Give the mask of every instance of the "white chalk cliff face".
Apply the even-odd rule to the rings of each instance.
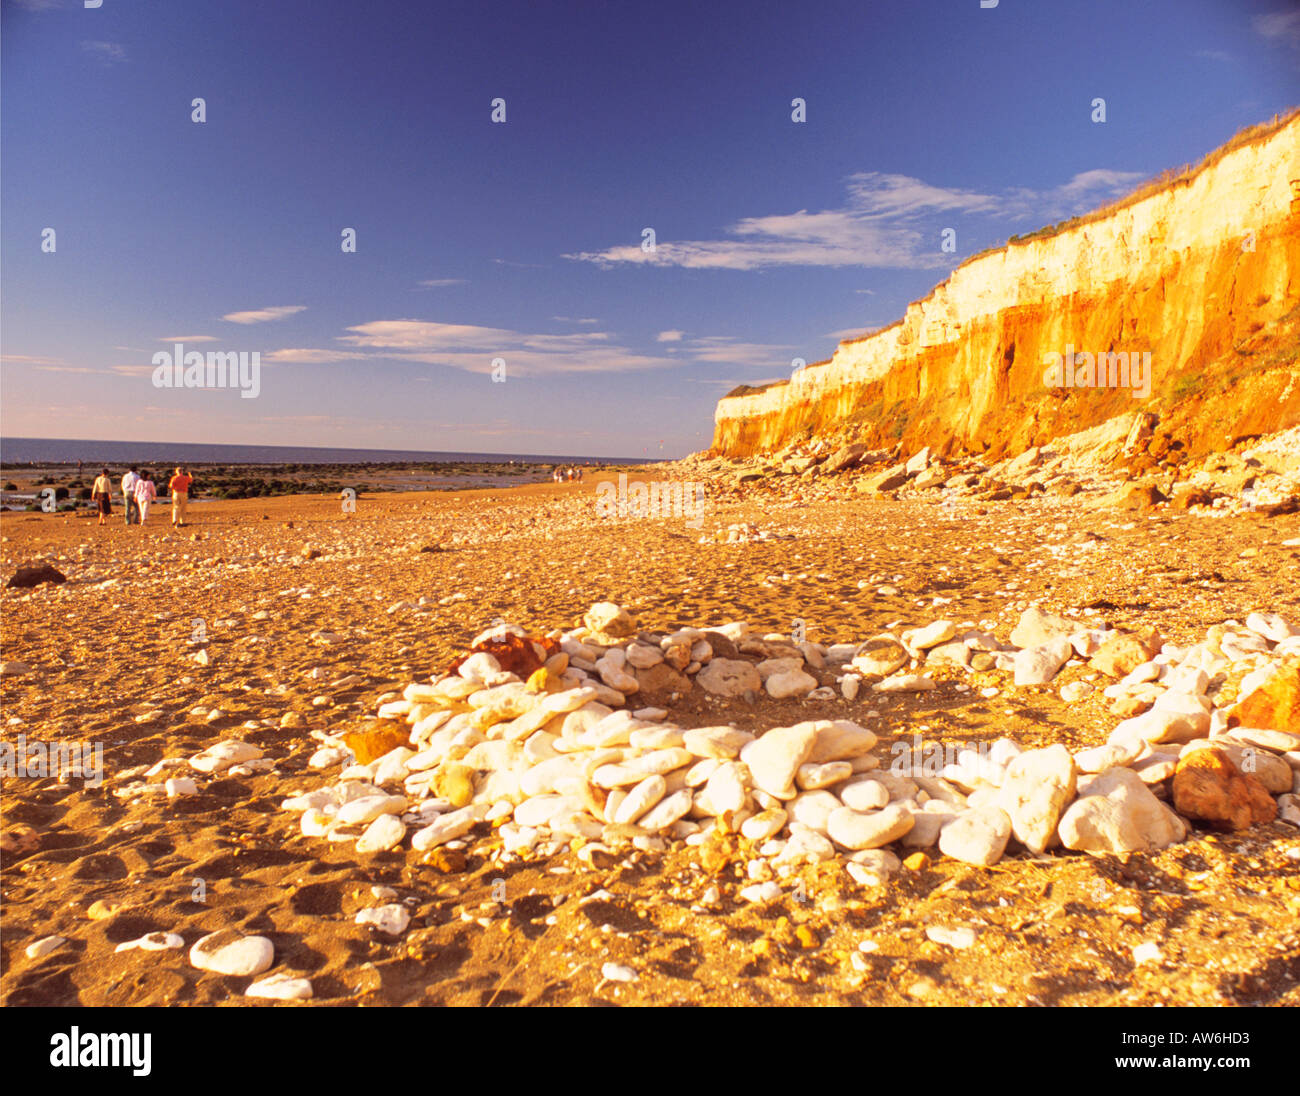
[[[1266,402],[1221,425],[1226,432],[1262,425],[1276,430],[1300,421],[1300,384],[1286,382],[1286,361],[1276,362],[1280,370],[1261,371],[1269,345],[1239,352],[1244,341],[1264,341],[1300,302],[1300,114],[1294,114],[1274,132],[1229,151],[1194,174],[1101,218],[1040,239],[1014,243],[966,262],[890,328],[840,344],[830,361],[813,365],[760,392],[725,397],[717,407],[713,449],[732,456],[775,450],[811,436],[851,432],[868,441],[912,440],[955,450],[1013,452],[1139,408],[1137,393],[1116,387],[1053,389],[1043,381],[1054,353],[1151,353],[1151,389],[1139,409],[1167,411],[1219,371],[1233,372],[1252,356],[1253,403]]]

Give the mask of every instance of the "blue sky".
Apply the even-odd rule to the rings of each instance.
[[[735,385],[789,376],[792,358],[826,359],[839,339],[890,323],[969,254],[1106,202],[1160,171],[1200,159],[1239,129],[1300,103],[1300,7],[1285,0],[1042,0],[874,2],[398,2],[339,0],[102,0],[0,0],[0,277],[0,431],[3,435],[629,456],[675,456],[708,446],[715,400]],[[261,392],[155,388],[152,361],[179,339],[188,350],[261,352]],[[939,250],[944,228],[956,230],[956,253]],[[1091,121],[1093,98],[1106,99],[1106,123]],[[341,250],[343,229],[356,229],[356,253]],[[206,122],[191,121],[194,98],[205,99]],[[495,98],[505,99],[505,123],[490,120]],[[55,252],[42,251],[43,229],[55,228]],[[805,100],[806,122],[792,121],[794,98]],[[505,383],[491,379],[495,358],[505,359]],[[644,228],[655,230],[655,252],[641,249]]]

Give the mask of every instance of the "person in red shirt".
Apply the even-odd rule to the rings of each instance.
[[[189,489],[193,481],[192,477],[186,474],[182,467],[177,467],[173,476],[169,482],[169,489],[172,501],[172,525],[184,527],[185,523],[185,512]]]

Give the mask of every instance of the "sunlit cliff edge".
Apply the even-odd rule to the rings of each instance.
[[[1198,165],[1054,231],[972,257],[888,328],[840,344],[831,359],[762,389],[740,388],[718,402],[712,451],[732,457],[773,452],[819,438],[915,448],[928,444],[941,452],[1008,456],[1136,410],[1150,412],[1194,454],[1223,448],[1237,438],[1280,430],[1300,422],[1300,110],[1241,133]],[[1044,381],[1051,355],[1068,348],[1093,354],[1150,352],[1150,392],[1144,399],[1126,387],[1050,388]]]

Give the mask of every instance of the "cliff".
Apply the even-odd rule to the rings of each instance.
[[[1064,227],[973,257],[887,329],[840,343],[832,358],[763,389],[738,389],[718,402],[712,450],[730,457],[772,452],[818,437],[863,441],[873,447],[901,440],[908,450],[928,444],[941,452],[1006,456],[1135,410],[1154,411],[1193,453],[1223,448],[1233,437],[1271,432],[1300,421],[1300,110],[1243,133],[1198,165]],[[1139,387],[1051,387],[1043,382],[1052,356],[1072,347],[1076,352],[1150,354],[1150,393],[1141,397]]]

